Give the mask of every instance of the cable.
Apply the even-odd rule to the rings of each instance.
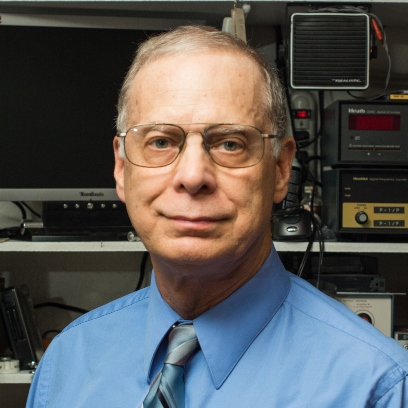
[[[313,214],[312,221],[314,225],[314,228],[316,228],[318,236],[319,248],[319,256],[318,269],[316,283],[316,288],[320,289],[320,280],[322,268],[324,252],[324,237],[322,231],[321,225],[316,218]]]
[[[143,255],[140,268],[140,273],[139,277],[135,290],[136,291],[140,289],[141,289],[146,273],[146,267],[147,261],[149,257],[149,252],[144,252]]]
[[[46,331],[42,334],[42,338],[45,339],[47,335],[53,333],[57,334],[61,333],[61,330],[53,329],[51,329]]]
[[[33,215],[34,215],[39,218],[41,218],[41,215],[37,212],[30,206],[25,202],[12,201],[13,204],[17,206],[20,210],[22,215],[22,219],[26,219],[27,218],[27,214],[25,210],[26,207]]]
[[[39,218],[41,218],[41,214],[37,213],[34,209],[25,202],[21,202],[21,204],[25,207],[34,215]]]
[[[303,273],[306,263],[310,255],[313,243],[315,242],[316,235],[318,236],[319,250],[319,257],[317,279],[316,286],[319,290],[321,270],[323,262],[324,250],[324,239],[321,228],[321,224],[313,212],[310,212],[310,218],[312,225],[312,233],[308,242],[308,244],[303,257],[297,273],[298,276],[301,277]]]
[[[14,201],[12,201],[13,204],[17,206],[20,210],[22,215],[22,217],[24,220],[27,216],[26,212],[23,206],[20,202]]]
[[[54,307],[79,313],[84,314],[90,311],[88,310],[77,307],[59,303],[55,302],[44,302],[39,304],[34,305],[35,310],[36,309],[46,307]]]

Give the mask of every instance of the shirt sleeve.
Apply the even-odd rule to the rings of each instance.
[[[405,377],[400,381],[386,393],[383,397],[379,399],[375,405],[375,408],[391,408],[389,407],[398,408],[408,408],[408,386],[407,377]]]

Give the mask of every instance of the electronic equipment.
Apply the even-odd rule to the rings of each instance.
[[[310,273],[313,279],[317,279],[319,274],[321,280],[335,285],[338,292],[385,292],[385,277],[378,275],[378,258],[374,256],[370,256],[337,254],[326,254],[321,262],[320,257],[315,255],[311,257],[310,268]]]
[[[30,369],[34,368],[41,358],[44,352],[42,340],[39,332],[32,302],[27,285],[14,286],[0,291],[0,310],[10,347],[13,353],[15,359],[19,360],[20,364],[20,369]]]
[[[311,92],[305,91],[293,91],[290,96],[291,101],[290,106],[293,118],[294,130],[294,137],[297,142],[308,142],[316,136],[316,103]],[[314,152],[310,155],[316,154]]]
[[[274,205],[271,222],[272,231],[272,235],[275,240],[305,240],[311,236],[311,213],[308,211],[301,208],[299,204],[300,200],[300,191],[302,180],[301,168],[296,156],[293,160],[288,187],[288,193],[282,202]]]
[[[2,147],[0,154],[3,169],[0,187],[1,200],[85,200],[118,199],[114,192],[112,139],[114,134],[115,100],[135,46],[133,42],[138,40],[137,34],[127,30],[105,30],[53,27],[18,27],[1,25],[0,30],[0,44],[3,54],[0,69],[4,83],[0,97],[1,114],[0,127],[0,138]]]
[[[290,48],[290,84],[293,89],[366,89],[369,85],[370,35],[370,23],[369,16],[363,13],[314,13],[294,13],[291,17]]]
[[[408,104],[403,102],[387,101],[337,101],[325,109],[322,147],[323,165],[335,167],[366,165],[408,166]]]
[[[299,206],[300,200],[301,189],[302,179],[301,167],[299,162],[295,156],[292,163],[290,177],[288,185],[288,191],[286,196],[282,202],[275,206],[275,210],[291,208]]]
[[[326,274],[321,276],[321,279],[332,284],[336,286],[338,292],[385,292],[385,278],[381,276],[376,275],[356,274]],[[317,280],[317,275],[313,277]]]
[[[337,293],[334,297],[367,322],[371,324],[387,336],[392,337],[393,333],[393,318],[394,294],[386,293],[379,294],[367,293]]]
[[[394,339],[398,341],[404,348],[408,350],[408,330],[404,329],[406,330],[398,330],[394,331]]]
[[[381,238],[385,239],[387,235],[395,235],[408,238],[408,199],[408,169],[390,169],[369,168],[365,169],[331,169],[323,172],[323,220],[326,225],[340,235],[355,234],[381,234]]]
[[[128,235],[133,229],[124,203],[115,201],[75,202],[57,202],[51,201],[43,203],[42,221],[36,221],[23,219],[20,225],[20,232],[21,238],[33,241],[96,241],[103,240],[107,241],[128,240]]]
[[[312,233],[311,228],[312,223],[310,212],[301,208],[297,208],[290,211],[290,209],[278,211],[276,218],[273,218],[272,229],[272,235],[274,240],[296,240],[300,241],[309,239]]]

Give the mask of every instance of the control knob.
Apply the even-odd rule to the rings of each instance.
[[[355,219],[357,223],[361,225],[365,224],[368,220],[368,216],[366,212],[362,211],[360,211],[355,215]]]

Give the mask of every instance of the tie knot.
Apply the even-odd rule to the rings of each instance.
[[[196,350],[199,346],[199,345],[193,324],[185,324],[177,326],[170,332],[169,337],[169,341],[165,363],[180,366],[184,366],[186,362],[189,358]]]

